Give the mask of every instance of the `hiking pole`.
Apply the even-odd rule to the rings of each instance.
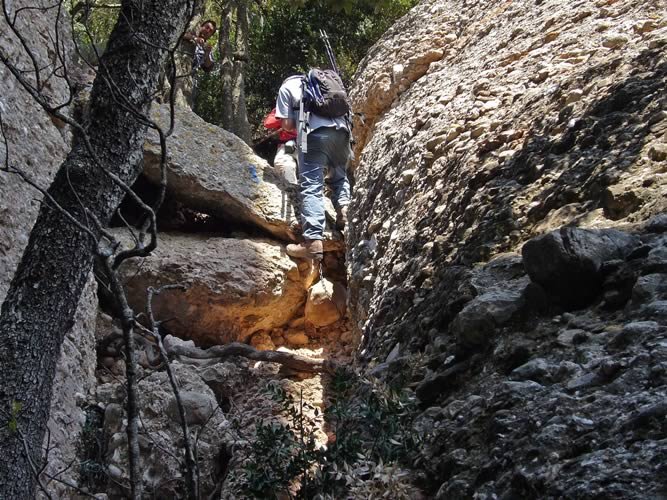
[[[323,41],[325,48],[330,64],[331,68],[340,76],[340,74],[333,50],[332,49],[327,33],[322,29],[320,29],[320,35]]]

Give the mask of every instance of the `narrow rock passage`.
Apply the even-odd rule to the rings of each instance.
[[[299,362],[281,364],[258,360],[256,351],[243,352],[244,348],[293,354],[339,366],[349,365],[352,352],[352,327],[346,319],[346,279],[343,235],[329,227],[326,233],[325,258],[319,270],[308,261],[293,260],[285,254],[285,244],[294,239],[292,218],[297,210],[293,189],[263,160],[234,135],[206,123],[187,109],[179,109],[174,135],[170,138],[167,197],[158,217],[158,248],[149,256],[126,267],[123,276],[134,311],[146,310],[146,289],[179,283],[183,289],[168,289],[153,298],[152,309],[161,324],[165,345],[178,381],[185,412],[197,449],[203,493],[221,491],[222,498],[245,498],[274,487],[297,494],[307,461],[306,455],[326,446],[330,438],[324,425],[324,412],[328,399],[330,374],[298,371]],[[147,446],[141,457],[147,471],[146,490],[161,498],[179,498],[181,430],[175,400],[152,343],[145,341],[140,356],[141,372],[142,418]],[[102,462],[120,485],[127,474],[127,458],[123,436],[124,422],[114,417],[125,400],[120,380],[124,367],[117,328],[108,317],[101,316],[98,326],[99,385],[97,399],[104,408]],[[146,145],[146,170],[137,187],[150,200],[158,178],[153,156],[156,145],[151,138]],[[121,206],[117,232],[120,239],[132,237],[121,222],[140,217],[130,202]],[[235,346],[236,355],[219,357],[221,349]],[[106,485],[111,497],[122,492],[118,485]],[[166,108],[157,108],[153,117],[164,121]],[[335,222],[335,213],[329,205],[329,224]]]
[[[296,496],[301,484],[298,477],[291,477],[292,471],[286,471],[290,462],[288,455],[326,447],[334,437],[326,426],[324,412],[329,402],[331,375],[327,373],[316,374],[295,372],[281,368],[275,364],[259,362],[249,364],[246,378],[231,397],[230,410],[226,415],[241,439],[234,457],[229,466],[228,476],[223,487],[222,498],[246,498],[253,488],[260,489],[261,484],[256,475],[263,475],[271,478],[276,486],[284,483],[285,490]],[[336,340],[335,329],[323,332],[322,338],[297,348],[282,346],[278,349],[305,356],[329,360],[341,365],[349,364],[351,347]],[[274,451],[284,446],[285,452],[284,456]],[[274,454],[268,461],[263,452]],[[267,428],[272,428],[274,432],[267,432]]]

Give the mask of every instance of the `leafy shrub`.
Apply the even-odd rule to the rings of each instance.
[[[274,385],[268,386],[275,399],[280,402],[288,423],[259,423],[251,458],[245,466],[246,492],[264,498],[287,492],[290,485],[298,487],[297,498],[339,498],[349,496],[356,498],[416,498],[420,494],[410,483],[409,465],[418,454],[423,438],[413,430],[412,422],[416,413],[416,402],[411,392],[393,390],[375,380],[357,377],[352,371],[341,370],[334,375],[329,386],[334,399],[325,412],[325,418],[332,437],[328,447],[317,448],[315,437],[316,426],[303,412],[310,408],[301,396],[298,401],[283,389]]]

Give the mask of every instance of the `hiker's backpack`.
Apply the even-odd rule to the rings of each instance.
[[[330,118],[338,118],[345,117],[351,110],[350,102],[341,79],[335,71],[331,70],[311,69],[304,79],[304,103],[306,111],[322,116]]]

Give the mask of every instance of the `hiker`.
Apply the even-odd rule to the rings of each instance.
[[[271,112],[266,116],[263,122],[265,128],[276,131],[277,135],[278,144],[273,164],[276,169],[280,172],[288,183],[293,184],[297,184],[297,165],[295,156],[296,150],[296,131],[287,131],[282,129],[282,120],[275,117],[276,108],[273,108]]]
[[[209,72],[213,69],[214,63],[212,55],[212,45],[206,41],[215,34],[217,27],[215,22],[211,20],[207,20],[201,23],[197,31],[188,32],[184,34],[183,39],[185,43],[183,49],[192,55],[192,65],[191,74],[201,68],[204,72]]]
[[[214,61],[212,53],[213,46],[207,40],[215,34],[217,27],[215,21],[207,20],[200,24],[197,29],[184,34],[180,44],[174,55],[174,60],[176,73],[175,90],[175,103],[180,106],[193,108],[195,100],[196,88],[195,74],[200,69],[205,72],[210,72],[214,66]],[[169,101],[170,87],[167,76],[163,74],[161,78],[162,84],[161,99],[164,103]]]
[[[343,116],[330,118],[311,111],[305,113],[303,124],[299,122],[299,109],[305,105],[301,102],[304,89],[304,75],[296,75],[286,79],[281,86],[278,94],[275,117],[280,118],[283,131],[298,132],[298,181],[301,200],[301,221],[304,243],[287,245],[286,252],[292,257],[319,260],[323,259],[323,243],[325,222],[324,193],[324,181],[325,169],[330,168],[328,177],[332,190],[334,207],[337,211],[337,226],[342,229],[347,218],[347,209],[350,199],[350,187],[347,175],[347,166],[351,157],[349,121]],[[308,78],[315,72],[324,73],[319,70],[310,70]]]

